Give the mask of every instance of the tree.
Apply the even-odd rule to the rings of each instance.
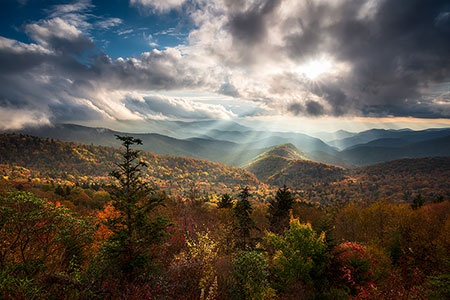
[[[411,206],[413,209],[417,209],[423,206],[424,202],[424,199],[423,199],[421,194],[418,194],[413,200]]]
[[[231,196],[229,194],[225,193],[226,194],[223,194],[220,200],[217,205],[218,208],[232,208],[233,206],[233,200]]]
[[[39,198],[28,192],[12,192],[6,195],[0,195],[0,299],[48,299],[40,294],[49,290],[53,283],[40,280],[46,276],[58,276],[62,278],[69,278],[69,274],[76,273],[88,257],[88,250],[92,241],[94,227],[89,220],[78,216],[65,207]]]
[[[289,227],[289,211],[291,210],[294,203],[294,199],[291,193],[288,188],[284,184],[283,188],[279,188],[276,194],[275,198],[270,201],[268,209],[269,214],[270,228],[271,231],[278,234],[282,234],[285,228]]]
[[[234,213],[237,223],[235,230],[237,233],[237,247],[243,249],[248,249],[252,248],[251,234],[251,230],[256,228],[254,221],[251,219],[252,207],[250,201],[249,203],[250,194],[247,187],[244,187],[238,196],[239,198],[234,208]]]
[[[166,218],[152,216],[152,210],[163,203],[163,199],[154,195],[153,191],[146,182],[143,182],[140,176],[142,168],[148,165],[144,162],[139,160],[139,151],[130,148],[135,145],[142,145],[142,140],[126,136],[116,136],[122,143],[125,148],[125,152],[121,153],[122,158],[122,162],[116,164],[118,168],[109,174],[119,182],[114,187],[112,206],[120,213],[108,220],[108,225],[113,233],[106,246],[106,252],[113,263],[126,273],[131,273],[148,266],[150,259],[150,246],[158,242],[166,233],[166,227],[170,224]]]
[[[313,230],[310,224],[301,224],[297,218],[290,221],[290,227],[286,231],[284,236],[272,233],[268,233],[265,238],[265,242],[269,250],[273,253],[272,264],[273,272],[279,281],[279,287],[283,289],[291,285],[302,284],[314,284],[323,285],[323,280],[325,276],[325,272],[329,264],[329,256],[324,233],[318,233]]]
[[[276,295],[275,290],[270,287],[269,277],[270,276],[268,260],[261,251],[239,251],[232,262],[233,266],[233,271],[232,273],[234,281],[234,285],[232,290],[234,299],[256,299],[261,300],[276,299]]]

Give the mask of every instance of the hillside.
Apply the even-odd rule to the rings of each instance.
[[[349,172],[349,178],[332,184],[325,184],[307,187],[304,192],[303,197],[308,200],[325,204],[334,203],[338,203],[359,202],[365,204],[377,201],[385,201],[397,203],[405,202],[408,203],[420,193],[427,202],[431,202],[442,196],[446,199],[450,198],[450,157],[435,157],[433,158],[425,158],[403,159],[377,164],[356,169]]]
[[[23,170],[17,167],[27,168],[31,178],[48,179],[62,183],[66,181],[75,182],[91,181],[98,182],[108,182],[108,173],[115,168],[115,164],[120,158],[119,149],[108,147],[79,144],[16,134],[0,134],[0,164],[3,164],[3,175],[11,179],[18,178]],[[153,183],[159,188],[166,191],[176,191],[180,193],[195,189],[203,193],[234,193],[242,187],[247,185],[254,189],[259,188],[263,193],[269,188],[262,184],[250,173],[238,168],[198,159],[168,155],[160,155],[142,150],[142,159],[149,165],[143,176],[146,180]]]
[[[343,168],[316,162],[306,160],[305,156],[305,152],[291,144],[284,144],[270,149],[257,157],[251,162],[243,167],[253,173],[260,180],[269,184],[279,186],[286,185],[291,188],[297,190],[314,184],[339,181],[345,179],[346,170]]]

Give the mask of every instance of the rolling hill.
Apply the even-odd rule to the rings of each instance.
[[[115,168],[115,163],[120,160],[120,150],[117,148],[79,144],[17,134],[0,134],[0,164],[2,168],[3,176],[13,179],[20,176],[23,167],[27,169],[26,173],[32,178],[52,181],[57,183],[90,181],[103,183],[109,182],[108,173]],[[268,190],[268,186],[260,183],[253,174],[238,168],[198,159],[168,155],[160,155],[142,150],[141,158],[149,165],[142,177],[146,180],[155,184],[158,188],[168,191],[172,191],[182,195],[194,187],[203,193],[235,193],[244,186],[248,186],[252,189],[260,189],[263,193]]]
[[[294,189],[301,189],[306,186],[328,182],[334,182],[342,180],[346,177],[346,169],[339,167],[311,161],[305,158],[305,152],[291,144],[284,144],[272,148],[257,157],[251,162],[244,166],[245,169],[253,173],[259,180],[272,185],[280,186],[285,185]]]

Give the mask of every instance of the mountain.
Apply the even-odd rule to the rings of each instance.
[[[318,138],[326,142],[332,141],[335,140],[339,140],[351,137],[357,135],[358,133],[346,131],[344,130],[337,130],[339,131],[331,132],[319,132],[311,133],[310,135],[314,137]]]
[[[304,150],[305,151],[322,151],[330,154],[334,154],[338,152],[336,148],[330,146],[321,140],[302,133],[288,132],[255,131],[234,131],[212,130],[205,134],[209,137],[220,140],[224,140],[245,145],[249,148],[265,148],[287,143],[291,143]]]
[[[79,125],[69,124],[58,124],[53,126],[48,126],[36,128],[27,128],[18,132],[29,135],[66,141],[73,141],[86,144],[119,147],[120,143],[116,140],[115,135],[130,135],[143,141],[143,145],[139,147],[142,150],[150,151],[159,154],[169,154],[209,160],[210,161],[224,163],[235,166],[239,166],[264,151],[266,149],[249,149],[245,146],[233,142],[204,138],[199,138],[179,139],[155,133],[141,134],[136,134],[124,133],[102,128],[93,128]]]
[[[73,182],[82,181],[108,182],[108,173],[116,168],[115,164],[120,159],[119,148],[79,144],[17,134],[0,134],[0,161],[3,171],[3,175],[11,179],[20,175],[22,169],[15,173],[16,167],[26,168],[31,178],[49,179],[56,182],[63,183],[67,180]],[[168,155],[160,155],[145,151],[141,151],[141,158],[149,165],[143,175],[144,179],[167,191],[176,191],[180,193],[191,190],[193,186],[204,193],[237,193],[241,187],[246,186],[267,191],[268,187],[258,181],[253,174],[238,168],[198,159]]]
[[[437,129],[430,129],[418,131],[414,131],[410,129],[391,130],[377,129],[373,129],[361,132],[351,137],[340,139],[334,140],[327,143],[330,145],[336,147],[343,150],[357,145],[361,145],[380,139],[399,139],[407,141],[407,143],[411,143],[420,142],[447,136],[450,136],[450,128],[445,128],[441,129],[439,128]],[[379,146],[389,146],[388,144],[382,145]]]
[[[272,148],[257,157],[251,162],[244,166],[245,169],[253,173],[260,180],[269,184],[279,186],[286,185],[294,189],[300,189],[304,186],[319,183],[339,181],[345,178],[346,170],[344,168],[311,161],[304,158],[306,153],[292,144],[284,144]]]
[[[411,143],[401,146],[394,146],[390,147],[382,146],[376,146],[364,145],[350,148],[337,154],[338,157],[346,161],[348,161],[356,165],[362,166],[405,158],[435,157],[442,156],[450,156],[450,136],[446,136],[438,138],[415,143]],[[403,142],[396,139],[394,145],[399,145]]]
[[[157,154],[169,154],[181,156],[185,156],[223,163],[234,166],[239,166],[251,160],[271,147],[291,142],[297,146],[301,145],[301,149],[313,153],[307,157],[321,162],[341,165],[347,167],[352,165],[333,155],[338,152],[319,139],[297,133],[274,133],[244,130],[246,131],[233,130],[229,131],[214,129],[200,136],[182,139],[154,133],[123,133],[104,128],[94,128],[71,124],[56,124],[58,125],[23,129],[18,133],[47,138],[51,138],[66,141],[73,141],[88,144],[119,147],[120,143],[115,139],[115,135],[131,135],[142,140],[144,145],[140,149],[153,152]],[[246,129],[246,127],[228,122],[224,123],[217,121],[205,121],[176,124],[199,129],[203,126],[223,125],[233,129]],[[273,134],[281,134],[285,137],[277,136]]]

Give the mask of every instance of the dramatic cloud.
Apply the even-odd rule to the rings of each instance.
[[[183,99],[160,96],[146,96],[144,97],[130,94],[125,102],[126,107],[132,111],[141,114],[148,118],[157,117],[166,117],[178,119],[230,119],[237,116],[235,114],[226,110],[222,105],[206,104]]]
[[[31,123],[92,120],[135,120],[149,118],[195,119],[233,118],[242,114],[228,110],[226,105],[207,104],[183,99],[183,92],[193,91],[213,93],[230,96],[236,101],[253,102],[258,115],[337,116],[450,118],[450,5],[445,0],[377,0],[355,1],[351,0],[307,1],[285,0],[242,1],[226,0],[206,1],[202,0],[188,1],[130,0],[131,9],[145,9],[155,17],[167,18],[174,12],[180,18],[179,23],[190,24],[189,33],[177,46],[173,44],[176,23],[152,35],[159,37],[157,44],[143,28],[132,28],[122,19],[93,15],[94,7],[90,1],[79,1],[71,4],[57,5],[47,9],[45,18],[23,24],[22,28],[31,42],[24,42],[0,37],[0,111],[2,115],[17,115],[20,110],[30,117]],[[112,58],[98,47],[99,38],[93,33],[96,29],[105,32],[113,28],[116,37],[143,34],[141,43],[150,47],[132,56]],[[25,124],[22,118],[15,122],[2,117],[0,126]],[[180,97],[154,96],[175,90]],[[170,46],[165,45],[164,37],[172,38]],[[184,10],[171,11],[182,6]]]

